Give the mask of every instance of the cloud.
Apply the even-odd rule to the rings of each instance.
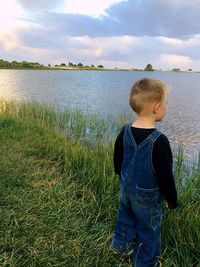
[[[81,62],[88,65],[95,64],[102,64],[109,67],[119,67],[128,68],[135,67],[144,68],[146,64],[150,62],[155,68],[170,69],[175,67],[186,68],[200,69],[199,61],[200,62],[199,50],[200,42],[200,35],[193,36],[193,37],[186,40],[183,40],[176,38],[141,36],[130,36],[126,35],[111,37],[101,37],[79,36],[75,37],[59,31],[55,28],[51,27],[32,26],[31,29],[29,27],[20,29],[17,33],[13,33],[9,36],[8,34],[1,38],[4,42],[4,46],[10,54],[12,49],[16,51],[17,47],[20,51],[24,49],[24,60],[29,60],[31,55],[35,57],[38,51],[38,57],[33,61],[40,61],[46,64],[51,63],[68,62],[70,61],[76,63]]]
[[[57,6],[62,4],[65,1],[63,0],[41,0],[37,1],[33,0],[17,0],[20,5],[24,8],[31,11],[36,11],[49,10],[49,9],[57,7]]]
[[[60,14],[51,12],[47,12],[35,17],[35,21],[45,27],[53,27],[72,36],[83,36],[87,35],[93,37],[99,37],[127,35],[132,36],[163,36],[182,39],[187,38],[192,35],[200,33],[200,22],[199,18],[200,12],[200,5],[190,3],[190,1],[184,1],[182,5],[179,0],[174,2],[170,0],[157,1],[153,0],[145,0],[141,1],[137,0],[128,0],[113,4],[109,9],[105,10],[106,14],[96,18],[87,15],[75,14]]]
[[[68,36],[59,32],[52,28],[46,28],[38,26],[32,26],[30,31],[30,27],[19,29],[17,33],[18,38],[21,42],[22,46],[33,48],[44,48],[49,49],[53,48],[58,49],[62,49],[66,47],[72,47],[75,49],[82,49],[86,46],[77,39],[71,38]]]
[[[120,30],[124,29],[124,34],[142,36],[146,35],[151,36],[163,36],[180,38],[184,38],[190,35],[199,33],[199,29],[200,23],[198,18],[200,14],[200,1],[195,1],[191,3],[193,1],[165,0],[160,1],[150,0],[129,0],[126,2],[122,2],[114,5],[109,9],[107,11],[108,15],[111,19],[116,21],[121,26]]]
[[[11,31],[10,33],[0,33],[0,43],[2,48],[1,51],[5,50],[6,51],[11,51],[21,46],[21,41],[18,35],[15,31]]]
[[[60,47],[54,46],[52,43],[51,47],[47,47],[43,46],[43,48],[23,45],[5,51],[2,48],[0,57],[6,58],[11,60],[15,59],[19,60],[38,61],[44,64],[59,64],[63,62],[68,63],[69,61],[75,63],[81,62],[86,65],[90,65],[92,64],[97,65],[101,64],[108,67],[135,68],[144,68],[147,63],[151,63],[155,69],[170,69],[175,68],[200,70],[200,60],[196,57],[191,57],[184,54],[175,54],[176,51],[172,49],[169,45],[163,46],[159,40],[155,38],[149,38],[148,41],[152,43],[150,48],[147,42],[146,45],[140,46],[140,44],[144,42],[143,38],[136,38],[129,37],[128,43],[125,36],[111,38],[105,37],[91,38],[86,36],[77,38],[67,37],[65,45],[60,45]],[[78,44],[76,48],[73,44]],[[156,51],[154,47],[158,47]],[[196,49],[196,53],[198,53],[198,49]]]
[[[163,54],[165,55],[160,55],[160,59],[163,64],[168,65],[174,65],[176,67],[181,67],[183,68],[187,66],[193,62],[193,61],[190,57],[186,56],[179,55],[167,54]]]
[[[71,0],[67,0],[66,2],[59,11],[61,11],[67,13],[79,14],[92,16],[93,17],[98,17],[103,14],[105,14],[105,12],[104,11],[109,7],[114,4],[123,1],[127,1],[125,0],[83,0],[75,0],[77,1]]]

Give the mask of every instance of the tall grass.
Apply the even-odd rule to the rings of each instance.
[[[83,113],[78,110],[74,111],[67,109],[63,110],[59,109],[55,106],[51,105],[41,105],[36,102],[21,102],[0,100],[0,113],[20,119],[24,120],[23,119],[42,124],[50,128],[55,128],[65,134],[66,137],[71,138],[76,142],[83,143],[90,143],[102,142],[107,143],[111,142],[116,134],[120,128],[127,120],[124,116],[118,117],[113,116],[103,117],[97,114]]]
[[[125,123],[126,119],[114,120],[102,119],[98,116],[83,114],[66,110],[61,112],[54,107],[43,106],[36,103],[18,103],[14,101],[9,102],[1,100],[0,105],[0,241],[0,266],[73,266],[106,266],[130,266],[129,262],[122,258],[117,259],[108,251],[119,201],[119,183],[118,178],[113,172],[112,156],[113,152],[113,145],[111,132],[115,132]],[[179,193],[180,204],[177,210],[164,210],[162,266],[167,267],[177,266],[182,267],[199,266],[199,253],[200,249],[199,234],[200,225],[199,216],[199,193],[200,175],[198,162],[189,173],[184,164],[184,152],[180,150],[176,154],[174,167]]]

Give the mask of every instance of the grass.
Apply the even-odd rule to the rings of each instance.
[[[119,201],[119,185],[118,178],[113,172],[113,165],[112,161],[113,145],[111,131],[116,131],[125,123],[124,119],[110,121],[94,116],[65,110],[61,112],[54,107],[43,106],[36,103],[21,103],[1,100],[0,105],[0,257],[0,266],[34,266],[38,267],[55,266],[89,266],[93,267],[122,266],[127,267],[131,265],[122,258],[117,260],[110,252],[109,247]],[[199,254],[200,248],[199,231],[200,227],[199,212],[199,193],[200,175],[198,162],[189,173],[184,166],[183,151],[179,150],[175,158],[175,170],[179,191],[180,206],[177,210],[164,210],[162,267],[199,267]]]

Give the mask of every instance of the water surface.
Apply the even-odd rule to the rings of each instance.
[[[169,138],[173,146],[180,145],[184,146],[190,158],[196,157],[200,148],[200,89],[200,74],[196,73],[144,72],[120,71],[63,71],[59,70],[55,71],[41,70],[0,70],[0,98],[13,98],[19,100],[35,100],[40,102],[53,104],[62,108],[68,107],[72,109],[78,109],[84,112],[100,113],[103,115],[119,116],[125,114],[130,117],[131,111],[128,104],[130,89],[134,82],[140,78],[147,77],[159,79],[168,83],[171,87],[169,99],[169,111],[163,122],[158,124],[158,128],[164,132]]]

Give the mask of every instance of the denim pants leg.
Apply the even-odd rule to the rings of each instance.
[[[132,207],[135,213],[138,223],[136,227],[137,231],[137,236],[138,248],[132,256],[132,261],[135,267],[154,267],[158,262],[158,257],[160,256],[161,238],[161,233],[160,229],[162,212],[161,207],[161,203],[157,203],[152,201],[141,201],[143,202],[138,201],[136,196],[136,201],[132,202]]]
[[[126,188],[123,186],[121,187],[120,198],[120,206],[117,217],[116,222],[115,230],[111,244],[112,248],[120,253],[125,254],[130,254],[133,249],[134,244],[134,240],[136,236],[136,218],[132,210],[130,199],[127,196]]]

